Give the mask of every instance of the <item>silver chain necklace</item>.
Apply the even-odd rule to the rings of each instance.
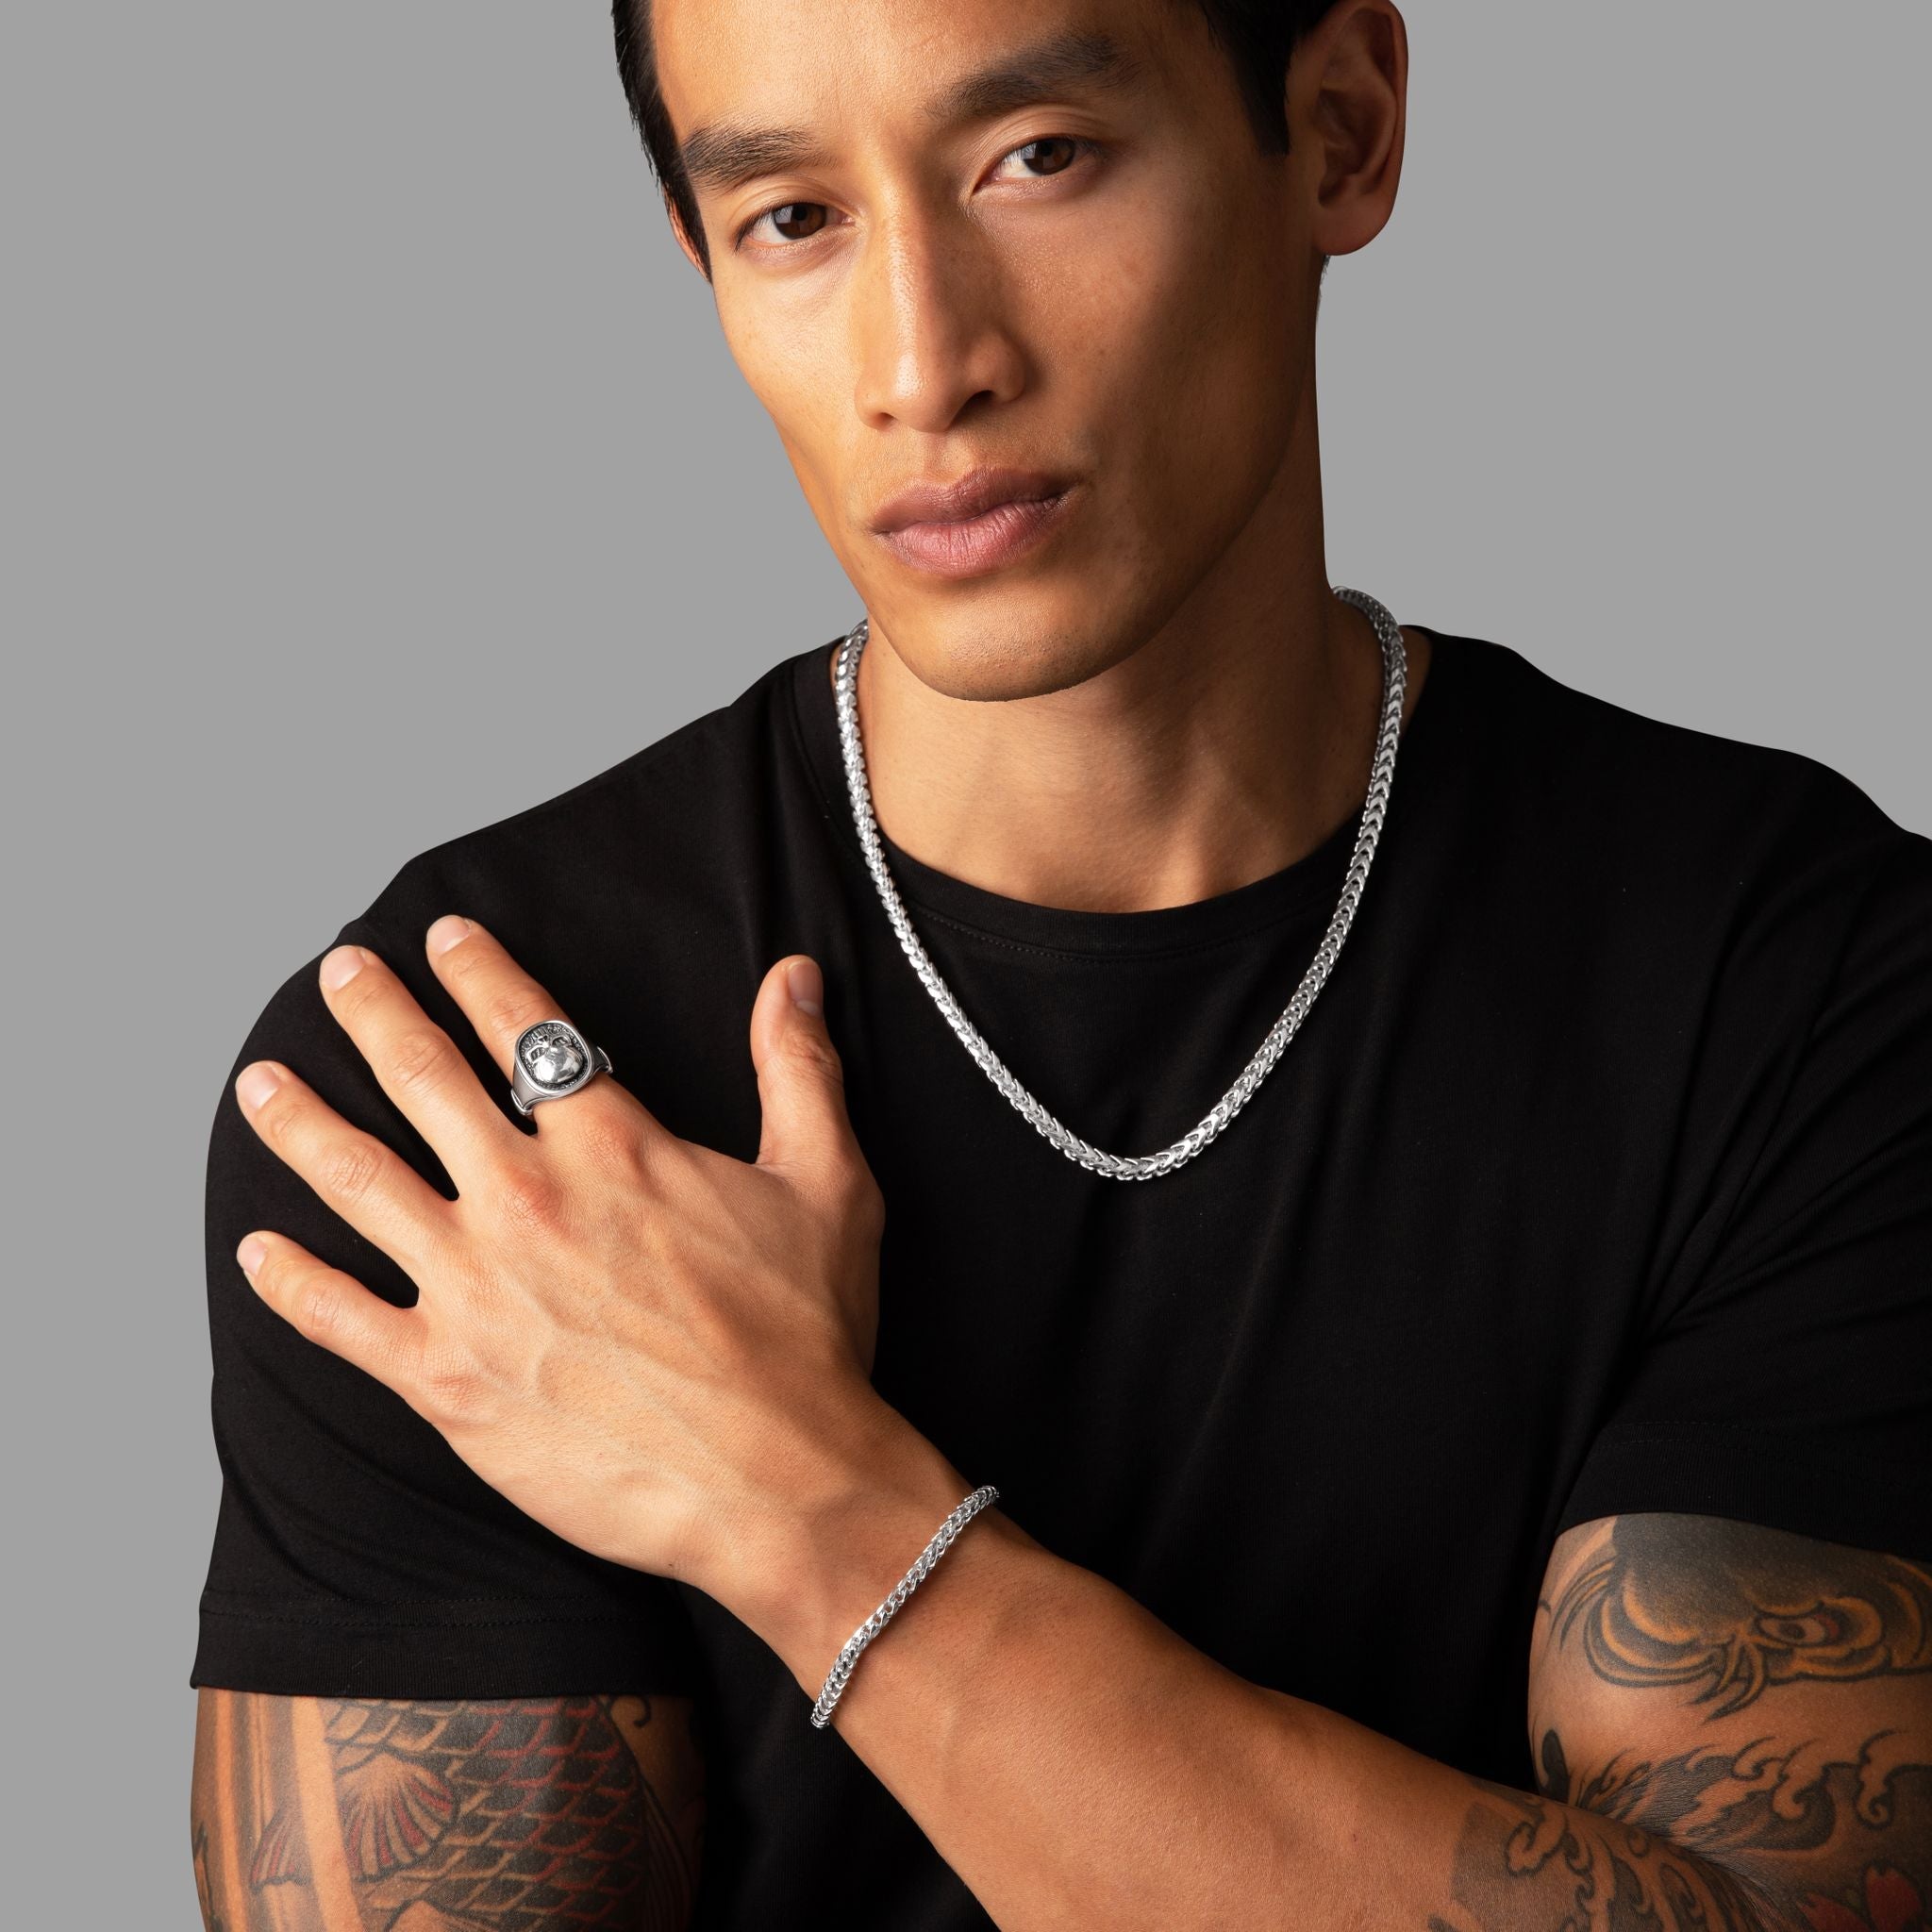
[[[871,796],[857,713],[856,678],[869,633],[869,618],[861,618],[840,646],[835,680],[840,737],[858,835],[883,905],[907,958],[958,1039],[1001,1093],[1037,1130],[1076,1164],[1120,1180],[1149,1179],[1174,1172],[1212,1141],[1249,1100],[1297,1032],[1335,964],[1362,893],[1386,813],[1392,782],[1406,687],[1406,649],[1398,625],[1386,608],[1366,592],[1334,586],[1334,594],[1368,615],[1381,646],[1384,669],[1380,722],[1368,790],[1345,882],[1324,935],[1291,1000],[1228,1092],[1188,1134],[1158,1154],[1131,1158],[1104,1152],[1074,1134],[1020,1084],[964,1014],[918,939],[886,865]]]

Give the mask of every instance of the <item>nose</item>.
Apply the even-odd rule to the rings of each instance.
[[[889,215],[868,237],[860,268],[851,284],[858,347],[855,407],[869,427],[897,425],[932,433],[945,433],[971,407],[1013,400],[1026,385],[1024,358],[1006,310],[999,266],[991,247],[963,216],[907,208]]]

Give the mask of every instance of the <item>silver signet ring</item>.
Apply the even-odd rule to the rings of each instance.
[[[537,1104],[578,1091],[599,1072],[611,1071],[610,1057],[600,1047],[592,1047],[575,1028],[562,1019],[547,1019],[526,1027],[517,1038],[512,1054],[512,1098],[520,1112],[527,1117]]]

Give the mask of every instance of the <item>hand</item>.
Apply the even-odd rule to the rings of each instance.
[[[377,1377],[430,1422],[483,1479],[571,1543],[625,1565],[691,1581],[729,1605],[736,1561],[850,1484],[865,1455],[875,1339],[883,1200],[846,1115],[841,1064],[821,1012],[792,1003],[788,964],[819,993],[817,967],[794,958],[769,972],[751,1010],[750,1041],[764,1114],[759,1156],[751,1165],[675,1137],[610,1074],[533,1111],[534,1136],[520,1130],[393,973],[369,949],[342,945],[322,962],[324,997],[391,1099],[438,1155],[459,1192],[450,1202],[383,1141],[351,1125],[279,1061],[254,1062],[237,1076],[237,1097],[255,1130],[341,1217],[393,1258],[420,1290],[416,1306],[401,1309],[272,1229],[250,1234],[237,1255],[261,1298],[304,1335]],[[450,914],[428,929],[432,967],[508,1078],[513,1043],[526,1024],[565,1011],[484,928]]]

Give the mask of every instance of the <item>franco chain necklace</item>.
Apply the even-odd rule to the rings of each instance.
[[[1080,1139],[1050,1113],[1011,1074],[963,1012],[917,937],[886,865],[871,797],[857,713],[856,678],[869,633],[869,619],[862,617],[840,645],[835,686],[843,760],[858,839],[883,905],[908,959],[962,1044],[1008,1101],[1047,1140],[1076,1164],[1119,1180],[1150,1179],[1174,1172],[1212,1141],[1248,1101],[1291,1041],[1328,977],[1353,922],[1386,815],[1394,770],[1406,685],[1406,649],[1398,625],[1386,608],[1366,592],[1334,586],[1334,594],[1365,612],[1375,631],[1383,655],[1383,700],[1370,781],[1345,883],[1318,949],[1287,1008],[1227,1093],[1190,1132],[1159,1153],[1136,1158],[1108,1153]]]

